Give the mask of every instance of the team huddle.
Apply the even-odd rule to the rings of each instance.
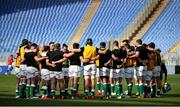
[[[161,66],[160,68],[161,62],[160,49],[156,49],[155,44],[152,42],[148,44],[143,44],[141,39],[136,40],[135,46],[131,46],[128,40],[123,40],[122,43],[124,43],[120,47],[118,41],[114,41],[112,45],[112,50],[108,49],[105,42],[101,42],[97,49],[93,44],[92,39],[87,39],[85,46],[80,48],[78,43],[73,44],[73,49],[69,50],[67,45],[64,43],[61,50],[61,44],[52,42],[51,41],[47,47],[43,44],[38,45],[34,43],[32,43],[26,39],[24,39],[21,44],[15,55],[16,62],[15,63],[15,70],[17,78],[16,81],[16,98],[38,98],[41,96],[42,99],[46,99],[50,98],[54,99],[58,98],[57,88],[59,89],[60,99],[68,98],[66,97],[69,96],[69,88],[70,90],[70,95],[72,99],[76,99],[79,95],[79,81],[81,76],[83,76],[84,98],[87,99],[95,99],[95,95],[102,95],[102,99],[109,99],[113,97],[120,99],[123,97],[127,98],[132,96],[132,91],[134,85],[135,89],[135,93],[138,98],[160,97],[161,85],[160,76]],[[126,96],[123,95],[122,78],[126,79],[127,87]],[[40,87],[42,91],[42,95],[40,95]],[[95,93],[95,89],[97,90]]]

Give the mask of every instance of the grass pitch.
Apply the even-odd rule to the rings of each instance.
[[[56,100],[50,100],[32,99],[15,99],[15,76],[5,75],[1,75],[0,78],[0,105],[13,105],[20,106],[22,105],[27,106],[31,105],[38,106],[56,106],[60,105],[73,106],[84,106],[82,105],[91,106],[100,106],[98,105],[105,106],[112,106],[125,105],[123,106],[130,105],[136,105],[134,106],[141,105],[147,105],[151,106],[156,105],[180,105],[180,75],[178,74],[174,75],[168,75],[168,82],[171,83],[172,87],[172,90],[169,92],[165,94],[162,94],[160,98],[147,98],[143,99],[133,98],[127,98],[129,99],[124,98],[119,100],[114,98],[107,100],[102,100],[100,96],[96,96],[96,99],[94,100],[84,100],[83,93],[82,77],[81,80],[80,84],[80,88],[79,90],[82,95],[82,98],[73,100],[69,99],[61,100],[57,98]],[[125,80],[123,80],[123,90],[126,90],[126,87]],[[134,88],[133,86],[133,90],[135,90]],[[59,92],[56,93],[59,94]]]

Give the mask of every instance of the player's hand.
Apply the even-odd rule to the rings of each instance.
[[[51,61],[53,62],[51,63],[55,65],[57,63],[55,61]]]
[[[121,68],[123,66],[121,65],[117,65],[117,68]]]
[[[94,61],[90,61],[89,63],[94,63]]]
[[[92,58],[90,59],[92,60],[96,60],[96,58],[94,57]]]
[[[85,63],[89,62],[89,59],[83,59],[84,64]]]
[[[52,68],[53,67],[57,66],[55,64],[51,64]]]
[[[108,65],[108,63],[106,63],[103,65],[107,67]]]
[[[46,59],[49,57],[46,56],[42,58]]]

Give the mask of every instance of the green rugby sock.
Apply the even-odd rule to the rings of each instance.
[[[98,81],[96,85],[98,91],[100,91],[100,87],[101,85]]]
[[[139,84],[140,94],[140,96],[142,96],[144,91],[143,89],[143,85],[141,84]]]
[[[115,92],[115,88],[114,84],[111,84],[111,93],[114,93]]]
[[[30,96],[30,85],[28,83],[26,86],[26,97],[29,98]]]
[[[132,84],[128,84],[128,95],[131,96],[132,94]]]

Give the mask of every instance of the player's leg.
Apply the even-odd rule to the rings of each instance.
[[[33,67],[29,67],[30,72],[29,70],[30,75],[29,76],[31,79],[31,97],[34,98],[39,98],[34,95],[36,95],[36,91],[37,87],[36,88],[37,84],[37,76],[38,70],[37,69]]]
[[[151,84],[152,76],[152,72],[153,71],[149,70],[148,71],[147,70],[145,74],[146,80],[146,87],[144,91],[145,92],[145,96],[146,98],[150,98],[151,96]]]
[[[19,93],[19,89],[20,77],[16,76],[16,97],[14,98],[19,98],[20,97]]]
[[[158,95],[157,96],[160,97],[161,84],[160,79],[160,74],[159,70],[161,70],[157,67],[159,66],[155,66],[155,68],[153,70],[153,74],[152,87],[152,97],[156,97],[156,96],[156,90]],[[158,90],[157,88],[158,86]]]
[[[72,75],[73,76],[69,76],[69,78],[71,82],[70,86],[72,87],[70,88],[71,90],[71,96],[73,100],[74,98],[74,76]]]
[[[56,80],[56,75],[54,71],[51,71],[50,76],[50,86],[52,99],[55,99],[55,94]]]
[[[38,97],[40,97],[40,84],[42,80],[41,79],[40,75],[40,71],[36,71],[35,75],[36,77],[36,81],[35,79],[36,83],[36,92],[35,96]]]
[[[143,97],[144,89],[144,85],[143,87],[144,80],[143,82],[144,78],[143,74],[144,72],[144,66],[139,66],[137,72],[137,76],[139,84],[139,96],[140,94],[139,98],[143,98],[144,96]]]
[[[120,86],[119,80],[120,82],[119,78],[117,78],[115,79],[116,83],[115,89],[116,87],[115,91],[116,90],[117,99],[121,99],[121,96],[120,89],[121,91]]]
[[[91,98],[94,99],[95,95],[95,74],[92,74],[91,77]]]
[[[74,88],[74,78],[73,73],[74,75],[74,68],[75,70],[74,66],[70,65],[72,66],[69,66],[69,72],[68,76],[69,74],[69,78],[71,85],[70,83],[71,96],[73,100],[74,98],[74,92],[73,94],[74,90],[73,92]]]
[[[123,91],[122,80],[124,77],[124,68],[121,68],[119,73],[118,76],[119,74],[118,78],[119,76],[119,80],[120,92],[120,97]]]
[[[139,82],[137,76],[137,67],[134,67],[134,77],[133,77],[135,84],[135,92],[136,96],[139,96]]]
[[[94,99],[95,97],[95,90],[96,82],[95,84],[96,71],[96,65],[95,64],[91,64],[91,71],[92,69],[91,74],[91,98]]]
[[[108,84],[108,81],[109,77],[108,79],[109,75],[109,69],[107,67],[103,67],[102,70],[102,75],[103,81],[102,79],[103,83],[104,91],[104,96],[107,100],[109,97],[110,91],[109,93],[110,89],[107,89],[111,87],[109,85],[111,84]]]
[[[20,68],[16,67],[15,66],[14,71],[16,75],[16,88],[15,93],[16,91],[16,97],[14,98],[20,98],[20,94],[19,89],[20,89],[19,85],[21,80],[20,73]]]
[[[84,78],[83,77],[84,81],[84,89],[85,99],[88,99],[89,85],[91,85],[90,82],[90,78],[91,80],[90,75],[90,66],[89,65],[85,65],[84,68],[84,76],[83,74]]]
[[[68,71],[69,73],[69,68],[64,68],[65,70],[64,74],[65,74],[64,78],[65,82],[65,95],[68,96],[68,88],[69,81],[69,77],[68,73],[69,75]]]
[[[101,88],[100,90],[101,86],[100,73],[100,68],[97,68],[96,79],[97,83],[96,81],[96,86],[97,90],[96,95],[100,95],[101,93]]]
[[[76,96],[79,97],[81,96],[79,92],[79,82],[81,73],[77,74],[80,76],[78,77],[77,78],[77,83],[76,86],[77,84],[76,89]],[[75,80],[76,82],[76,79]]]
[[[126,97],[130,97],[132,94],[132,77],[133,69],[131,67],[127,67],[125,70],[125,75],[124,76],[126,80],[127,85],[128,93]]]
[[[108,99],[111,98],[111,84],[109,80],[110,70],[111,69],[108,69],[106,78],[107,82],[107,93]]]
[[[73,72],[74,80],[74,97],[77,97],[75,96],[79,97],[80,96],[78,92],[79,82],[80,77],[81,75],[81,71],[79,66],[74,67],[76,68],[74,74]]]
[[[88,99],[89,86],[90,76],[88,75],[84,75],[85,85],[84,84],[85,88],[85,99]]]
[[[75,72],[73,76],[74,76],[74,80],[73,93],[73,97],[76,97],[78,92],[78,90],[77,89],[80,76],[80,71],[78,66],[77,68],[77,72]]]
[[[48,69],[42,69],[41,72],[41,77],[43,85],[42,90],[43,88],[43,92],[42,99],[47,99],[48,97],[48,86],[50,78],[50,73]]]
[[[32,94],[34,98],[39,98],[40,94],[39,93],[39,81],[40,83],[39,78],[39,72],[37,68],[33,67],[31,67],[31,75],[32,73],[31,78],[32,76],[31,80],[31,82],[32,80],[31,85],[35,85],[35,89],[33,86]]]
[[[26,98],[30,98],[31,94],[31,83],[32,85],[31,80],[32,76],[31,72],[31,68],[29,67],[27,67],[26,72],[27,83],[26,86]]]
[[[59,75],[55,77],[59,80],[59,86],[61,98],[63,100],[65,97],[65,83],[64,74],[65,73],[61,72],[56,75]]]
[[[160,77],[161,67],[159,66],[157,66],[157,71],[156,75],[157,87],[158,88],[157,91],[157,97],[160,97],[160,93],[162,86],[161,87],[162,81],[161,83]]]
[[[20,75],[21,81],[19,85],[19,90],[20,98],[25,98],[26,96],[26,81],[27,83],[26,76],[26,72],[27,66],[25,65],[20,65]]]
[[[109,80],[111,87],[110,91],[111,90],[110,96],[113,95],[113,96],[117,94],[115,92],[115,88],[114,81],[115,81],[114,77],[115,73],[114,75],[114,69],[110,69]]]
[[[31,94],[32,98],[37,98],[35,97],[36,89],[36,77],[32,77],[31,80]]]
[[[104,93],[103,97],[105,98],[109,97],[107,95],[107,80],[106,76],[102,76],[103,80],[103,82],[102,89]]]
[[[26,91],[26,98],[30,98],[30,94],[31,84],[31,78],[27,78]]]

